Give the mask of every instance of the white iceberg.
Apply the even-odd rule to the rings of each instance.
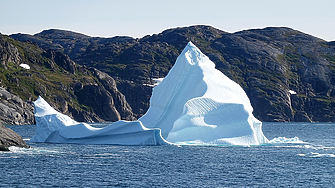
[[[131,122],[125,121],[119,121],[103,128],[96,128],[91,126],[86,123],[80,123],[75,121],[68,116],[60,113],[55,110],[40,96],[34,103],[35,109],[36,133],[30,140],[30,142],[64,143],[91,144],[104,144],[127,145],[163,145],[170,144],[162,138],[161,134],[159,129],[149,129],[143,126],[140,121],[135,121]]]
[[[168,74],[160,84],[153,89],[153,93],[150,102],[150,107],[146,114],[139,119],[145,127],[152,128],[160,128],[162,131],[162,135],[167,141],[175,143],[198,143],[230,145],[257,145],[269,142],[261,130],[262,123],[254,117],[252,113],[253,109],[248,97],[242,88],[236,83],[215,68],[215,64],[194,45],[190,41],[176,61],[174,65]]]
[[[256,145],[268,143],[268,139],[263,135],[262,128],[262,123],[254,117],[252,113],[253,109],[245,92],[238,84],[231,80],[215,68],[215,64],[194,45],[189,42],[168,74],[160,84],[153,89],[153,93],[150,102],[150,107],[146,114],[137,121],[132,122],[120,121],[114,123],[104,128],[95,128],[85,123],[79,123],[64,115],[56,111],[50,106],[40,97],[35,103],[35,113],[37,128],[35,136],[29,141],[33,142],[73,143],[96,144],[144,145],[161,145],[173,143],[180,144],[199,144],[230,145]]]

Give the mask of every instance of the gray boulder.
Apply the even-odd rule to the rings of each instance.
[[[22,138],[22,137],[12,130],[6,127],[0,123],[0,151],[9,151],[9,147],[12,146],[22,147],[25,148],[29,148],[29,147]]]

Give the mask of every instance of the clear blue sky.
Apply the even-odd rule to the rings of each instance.
[[[262,28],[270,26],[283,26],[290,27],[323,39],[329,41],[335,41],[335,0],[228,0],[154,0],[1,0],[0,9],[0,32],[4,34],[23,33],[34,34],[46,29],[56,28],[74,31],[93,36],[110,37],[118,35],[127,36],[131,36],[136,38],[151,34],[159,33],[166,29],[171,28],[202,24],[211,26],[229,32],[234,32],[254,28]]]

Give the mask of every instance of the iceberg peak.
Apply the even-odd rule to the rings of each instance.
[[[190,40],[184,49],[190,48],[194,48],[198,50],[196,51],[200,51],[197,46],[195,46]]]
[[[194,65],[201,65],[199,66],[206,65],[215,66],[215,64],[209,60],[209,58],[201,52],[199,48],[197,47],[190,41],[184,49],[178,58],[176,62],[176,63]]]
[[[43,116],[53,114],[57,114],[58,112],[53,108],[40,96],[39,96],[37,100],[34,103],[35,109],[34,107],[35,112],[35,116]]]
[[[168,74],[160,84],[154,88],[150,101],[150,107],[146,114],[139,119],[147,128],[161,128],[163,138],[170,142],[189,142],[200,141],[206,143],[230,145],[256,145],[269,141],[263,134],[261,129],[262,123],[254,117],[252,113],[253,109],[247,96],[242,87],[230,79],[221,72],[215,68],[215,64],[205,55],[190,41],[180,55],[171,69]]]

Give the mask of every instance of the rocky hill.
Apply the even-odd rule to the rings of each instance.
[[[175,28],[166,30],[161,33],[137,39],[129,37],[98,38],[61,30],[47,30],[35,35],[15,34],[10,37],[20,41],[26,41],[39,46],[47,52],[51,51],[56,54],[63,54],[71,60],[83,66],[92,67],[106,73],[115,80],[115,84],[118,90],[124,95],[132,110],[133,117],[138,117],[147,111],[152,88],[146,85],[152,84],[152,78],[164,77],[173,65],[177,57],[188,41],[192,41],[199,48],[215,63],[217,68],[229,77],[240,84],[247,93],[254,108],[254,116],[263,121],[335,121],[335,115],[333,110],[335,106],[334,91],[335,77],[335,42],[328,42],[323,40],[289,28],[275,27],[242,31],[234,33],[228,33],[209,26],[190,26],[192,27]],[[76,95],[79,103],[81,98],[89,94],[82,95]],[[68,104],[71,99],[63,97]],[[79,73],[68,71],[75,76]],[[52,58],[49,54],[46,58]]]
[[[55,108],[79,121],[93,122],[110,121],[114,121],[122,119],[133,120],[134,118],[131,108],[125,99],[124,95],[118,91],[115,81],[111,76],[94,68],[89,68],[79,65],[74,62],[66,55],[60,52],[49,49],[45,50],[30,42],[20,42],[4,35],[0,35],[0,107],[0,123],[9,124],[33,124],[34,122],[32,102],[40,95],[44,98]],[[28,65],[29,67],[21,66]]]

